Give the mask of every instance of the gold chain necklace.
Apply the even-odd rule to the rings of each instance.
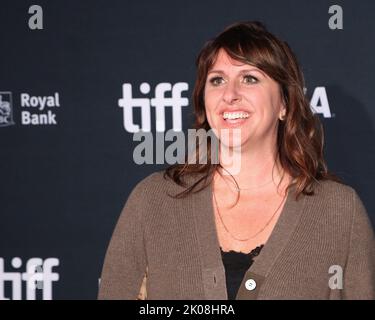
[[[243,188],[237,187],[237,184],[235,187],[234,185],[234,190],[233,188],[226,180],[227,179],[223,179],[226,184],[230,189],[237,191],[235,192],[240,192],[245,190],[258,189],[265,186],[269,185],[272,182],[274,182],[274,179],[271,180],[266,183],[262,184],[263,185],[249,187]]]
[[[230,232],[226,226],[220,213],[216,197],[214,192],[212,192],[213,194],[214,199],[217,211],[220,218],[221,222],[225,229],[228,234],[234,239],[238,241],[243,241],[241,242],[247,241],[254,238],[264,230],[270,223],[274,217],[284,201],[284,200],[287,195],[287,193],[286,192],[281,202],[269,220],[263,228],[255,234],[250,237],[245,239],[241,239],[236,237],[230,233]]]
[[[229,188],[239,193],[239,192],[247,190],[258,189],[265,186],[269,185],[272,182],[274,182],[273,175],[271,180],[263,184],[256,186],[247,187],[243,188],[243,187],[240,188],[237,183],[234,187],[234,189],[233,188],[226,180],[226,179],[221,176],[221,174],[218,175],[224,180],[224,181]],[[223,166],[223,170],[227,172],[230,176],[229,170],[228,172]]]

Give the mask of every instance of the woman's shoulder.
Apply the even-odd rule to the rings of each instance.
[[[157,171],[152,173],[141,179],[135,184],[126,198],[125,205],[123,211],[131,211],[137,215],[143,215],[159,207],[165,201],[165,197],[163,195],[167,185],[168,181],[164,177],[162,171]]]
[[[136,185],[136,187],[149,187],[154,185],[158,185],[162,184],[164,179],[163,176],[163,171],[158,171],[154,172],[141,179]]]
[[[152,195],[158,190],[163,189],[165,183],[162,172],[161,171],[157,171],[150,174],[145,177],[140,179],[134,186],[131,192],[130,196],[135,197],[133,196],[138,197],[138,196],[143,197],[147,195],[151,196]]]
[[[152,173],[148,175],[139,181],[134,187],[131,194],[134,196],[140,196],[149,198],[155,198],[161,200],[169,194],[176,193],[176,191],[180,191],[184,190],[183,186],[177,184],[170,178],[165,174],[165,170],[160,170]]]
[[[134,189],[138,189],[147,191],[151,191],[150,189],[156,190],[159,189],[164,189],[169,186],[170,186],[172,182],[170,178],[168,178],[165,174],[165,170],[160,170],[152,173],[143,178],[135,185]]]
[[[336,212],[343,216],[352,216],[356,214],[367,216],[367,211],[365,206],[359,194],[355,188],[349,184],[337,182],[332,180],[321,180],[316,183],[316,187],[314,190],[315,197],[311,197],[311,203],[315,206],[323,205],[323,207],[329,208],[331,212]]]
[[[358,194],[354,187],[350,185],[343,182],[339,182],[331,180],[318,180],[315,184],[316,188],[314,190],[318,196],[326,198],[329,200],[334,200],[332,199],[338,200],[353,199],[357,197],[359,198]]]
[[[355,189],[353,187],[343,182],[339,182],[332,180],[317,180],[315,184],[317,188],[318,192],[330,192],[328,193],[335,192],[345,195],[352,193]]]

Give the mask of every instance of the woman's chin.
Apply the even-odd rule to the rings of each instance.
[[[226,128],[222,128],[218,131],[219,133],[219,137],[216,132],[216,136],[220,139],[220,144],[226,147],[231,148],[241,147],[246,141],[247,140],[243,132],[244,131],[239,128],[231,129]]]
[[[220,145],[225,148],[238,150],[245,147],[246,142],[245,139],[237,139],[234,137],[227,139],[220,139]]]
[[[218,140],[220,145],[223,147],[227,148],[234,149],[244,148],[246,144],[247,144],[249,139],[248,130],[245,130],[245,128],[238,127],[234,128],[222,127],[217,126],[216,128],[211,128],[211,129]]]

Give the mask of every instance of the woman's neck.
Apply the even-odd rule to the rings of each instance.
[[[255,188],[259,187],[273,180],[277,185],[280,180],[283,173],[275,149],[261,147],[256,150],[241,150],[233,148],[229,149],[224,147],[220,148],[220,163],[223,168],[219,170],[222,176],[233,184],[233,180],[230,175],[234,177],[240,189]]]

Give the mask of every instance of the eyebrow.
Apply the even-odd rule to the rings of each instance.
[[[253,72],[253,71],[261,73],[264,77],[265,76],[267,75],[261,70],[257,68],[258,69],[253,68],[251,69],[244,69],[238,72],[242,75],[247,73],[249,72]],[[225,75],[225,72],[221,70],[212,70],[207,73],[208,76],[211,73],[216,73],[220,74]]]

